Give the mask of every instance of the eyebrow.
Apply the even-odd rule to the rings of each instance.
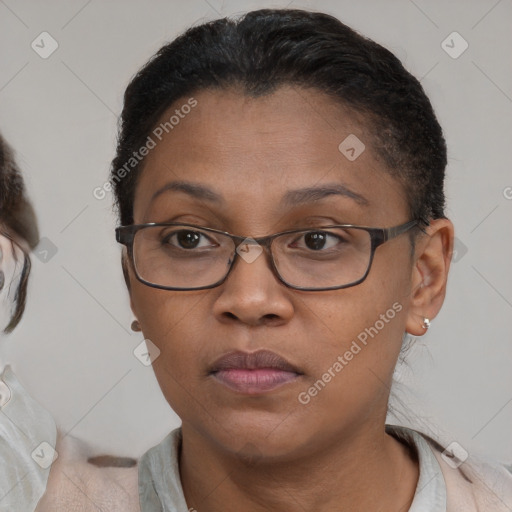
[[[286,206],[294,206],[310,202],[319,201],[329,196],[336,195],[352,199],[362,205],[366,206],[370,203],[365,197],[351,190],[347,187],[341,184],[335,183],[330,183],[317,186],[298,189],[287,191],[280,202]],[[221,204],[225,202],[222,196],[208,187],[200,184],[184,181],[173,181],[168,183],[153,194],[151,201],[153,201],[159,196],[165,192],[170,191],[181,191],[195,198],[205,200],[212,203]]]
[[[153,194],[151,201],[153,201],[159,196],[165,192],[170,191],[181,191],[193,197],[211,202],[220,203],[224,202],[223,197],[211,189],[203,185],[184,181],[172,181],[165,185]]]
[[[318,186],[287,191],[282,200],[284,204],[289,206],[318,201],[332,195],[340,195],[354,200],[361,205],[367,206],[369,203],[367,199],[361,195],[351,190],[342,184],[334,183],[324,184]]]

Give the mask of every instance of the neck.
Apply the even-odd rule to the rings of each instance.
[[[384,426],[377,432],[363,432],[350,438],[338,434],[339,441],[311,455],[301,457],[297,456],[277,462],[259,459],[250,463],[223,451],[209,442],[196,431],[184,424],[182,428],[183,440],[180,456],[180,468],[182,484],[188,506],[203,512],[227,512],[233,510],[243,510],[249,512],[284,511],[321,512],[347,510],[371,510],[404,512],[408,510],[413,499],[419,475],[418,464],[414,453],[407,447],[385,432]]]

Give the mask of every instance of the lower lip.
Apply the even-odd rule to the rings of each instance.
[[[285,384],[292,382],[301,376],[296,373],[270,368],[262,368],[260,369],[233,369],[221,370],[213,374],[214,378],[229,388],[242,393],[249,394],[256,394],[273,390]]]

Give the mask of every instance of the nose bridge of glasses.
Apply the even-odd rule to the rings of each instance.
[[[234,248],[230,262],[228,274],[231,274],[237,264],[237,260],[243,260],[243,264],[249,264],[245,269],[237,269],[242,272],[247,271],[252,272],[258,265],[257,260],[260,260],[260,265],[267,265],[266,271],[270,271],[278,281],[279,279],[275,272],[275,264],[273,263],[270,248],[273,238],[272,236],[252,238],[233,235],[230,237],[234,245]],[[262,272],[259,268],[257,272]],[[230,277],[227,274],[226,278]]]
[[[234,244],[237,251],[241,246],[248,245],[259,246],[263,248],[270,249],[270,246],[275,235],[270,235],[261,237],[257,237],[234,235],[230,235],[231,239],[232,239]]]

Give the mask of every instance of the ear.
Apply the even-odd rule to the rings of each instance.
[[[411,299],[406,324],[406,331],[415,336],[420,336],[426,333],[423,323],[424,318],[431,320],[436,317],[442,306],[445,297],[448,274],[453,251],[454,235],[454,227],[450,220],[444,218],[433,220],[426,229],[426,233],[417,239],[415,255],[415,262],[412,269],[411,284]]]

